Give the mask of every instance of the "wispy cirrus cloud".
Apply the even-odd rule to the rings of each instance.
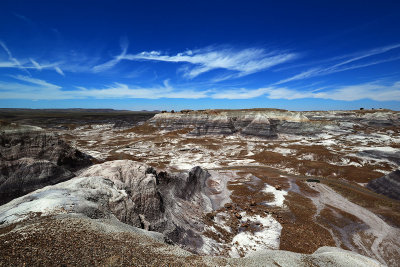
[[[272,99],[285,99],[289,100],[309,98],[320,99],[325,99],[345,101],[352,101],[364,99],[369,99],[377,101],[400,101],[400,81],[389,84],[385,84],[380,81],[373,82],[353,85],[348,85],[326,88],[327,87],[308,90],[302,90],[294,88],[272,86],[263,88],[251,89],[242,88],[238,89],[234,89],[222,90],[216,93],[210,94],[209,97],[216,99],[249,99],[263,96]]]
[[[76,95],[83,97],[89,97],[101,99],[131,98],[157,99],[164,98],[175,98],[196,99],[203,98],[207,97],[208,90],[203,90],[203,91],[188,89],[182,90],[176,89],[169,85],[169,81],[165,80],[162,85],[158,86],[150,87],[141,87],[128,85],[120,83],[116,83],[112,85],[101,88],[89,88],[79,87],[80,91],[75,91]]]
[[[30,60],[32,64],[36,69],[40,71],[40,69],[41,71],[43,67],[36,61],[30,58],[29,60]]]
[[[118,64],[121,61],[126,58],[127,51],[129,44],[127,40],[128,39],[123,38],[120,42],[121,50],[122,50],[121,54],[115,57],[111,60],[99,65],[94,66],[93,69],[94,72],[100,72],[111,68]]]
[[[0,41],[0,45],[6,53],[11,64],[8,66],[15,67],[16,67],[24,71],[30,75],[29,71],[26,70],[18,60],[14,57],[13,56],[11,52],[8,48],[4,42]]]
[[[43,80],[30,77],[30,76],[21,75],[9,76],[17,81],[8,82],[0,81],[0,99],[22,99],[39,100],[44,99],[49,100],[62,99],[66,99],[61,93],[61,87]],[[73,95],[69,96],[72,97]]]
[[[241,88],[237,89],[233,89],[223,90],[219,92],[211,94],[210,97],[214,99],[249,99],[259,97],[264,95],[272,90],[272,88],[266,88],[252,89]]]
[[[51,83],[49,83],[43,80],[30,77],[22,75],[11,75],[9,76],[17,80],[25,82],[30,84],[39,85],[39,86],[47,88],[59,89],[62,88],[58,86]]]
[[[55,66],[54,68],[57,73],[63,76],[65,76],[64,72],[63,72],[59,66]]]
[[[19,18],[20,20],[24,20],[23,21],[28,23],[31,24],[33,23],[32,20],[21,14],[17,13],[13,13],[15,17]]]
[[[318,90],[310,90],[306,91],[287,88],[283,87],[283,88],[272,87],[267,93],[267,97],[271,99],[287,99],[289,100],[306,98],[329,99],[333,100],[350,101],[365,99],[369,99],[379,101],[400,101],[400,81],[397,81],[391,84],[384,84],[378,80],[374,82],[352,85],[338,86],[340,87]]]
[[[19,69],[23,71],[30,76],[31,76],[31,74],[28,70],[32,69],[40,71],[44,69],[51,69],[63,76],[65,76],[64,72],[62,71],[60,67],[60,63],[51,63],[41,64],[36,60],[29,58],[29,60],[21,60],[21,61],[14,57],[9,49],[4,42],[0,41],[0,45],[6,53],[8,57],[8,61],[0,62],[0,68],[15,68]]]
[[[194,78],[206,72],[217,69],[223,69],[236,72],[236,75],[225,76],[231,78],[245,76],[257,72],[265,70],[279,64],[287,62],[296,58],[297,54],[286,52],[266,52],[265,49],[257,48],[249,48],[240,50],[229,48],[210,47],[201,49],[189,50],[173,55],[166,54],[159,51],[142,52],[137,54],[127,54],[127,47],[123,47],[122,53],[111,60],[93,68],[94,71],[102,71],[114,66],[123,60],[140,61],[153,61],[177,63],[186,63],[190,65],[180,69],[186,78]]]
[[[78,85],[75,90],[65,90],[60,86],[48,82],[44,80],[34,78],[22,75],[9,76],[17,81],[15,82],[0,82],[0,99],[21,99],[44,100],[77,99],[84,99],[88,98],[103,99],[136,98],[152,99],[169,98],[173,98],[196,99],[208,97],[209,90],[205,90],[201,91],[192,89],[177,89],[170,86],[168,80],[165,80],[162,85],[150,87],[145,87],[133,86],[120,83],[115,83],[111,85],[100,88],[86,88]]]
[[[215,99],[248,99],[260,97],[265,97],[271,99],[286,99],[288,100],[310,98],[349,101],[368,99],[379,101],[400,101],[400,80],[390,84],[386,84],[381,81],[351,85],[347,85],[331,88],[318,88],[306,91],[294,88],[272,86],[254,89],[240,88],[236,88],[220,90],[210,89],[200,90],[194,89],[179,89],[170,85],[168,80],[165,80],[162,85],[147,87],[143,87],[118,83],[98,88],[89,88],[77,86],[75,90],[66,90],[60,86],[43,80],[22,75],[10,76],[18,82],[0,82],[0,99],[22,99],[45,100],[68,99],[85,99],[89,98],[100,99],[140,98],[147,99],[173,98],[190,99],[210,98]]]
[[[298,80],[306,79],[308,78],[326,75],[349,70],[357,69],[392,61],[399,60],[400,56],[396,56],[384,59],[369,61],[371,62],[361,63],[350,65],[350,63],[356,62],[373,56],[385,53],[392,50],[400,48],[400,44],[394,44],[396,45],[385,46],[362,52],[353,55],[345,60],[335,64],[329,66],[317,67],[311,68],[307,70],[288,78],[279,81],[274,84],[282,84],[293,81]]]

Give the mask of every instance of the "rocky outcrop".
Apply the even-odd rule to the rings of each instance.
[[[395,127],[400,126],[400,114],[398,111],[394,111],[386,109],[377,109],[373,110],[362,110],[340,111],[311,111],[303,112],[304,116],[314,121],[330,121],[338,123],[349,123],[354,124],[365,127]]]
[[[180,255],[192,256],[202,261],[200,257],[184,251],[175,254],[170,251],[177,251],[176,247],[169,248],[166,244],[171,241],[192,252],[212,254],[212,251],[204,251],[206,238],[201,235],[204,228],[201,215],[212,210],[212,201],[209,194],[218,194],[210,182],[213,178],[208,172],[198,167],[193,168],[189,173],[172,174],[157,172],[152,168],[137,162],[122,160],[92,166],[83,173],[84,177],[76,177],[64,182],[40,189],[0,206],[0,229],[2,233],[0,240],[10,243],[19,256],[24,255],[19,249],[39,245],[47,248],[47,242],[51,242],[52,255],[57,257],[68,248],[68,255],[81,255],[80,250],[96,249],[95,255],[102,257],[111,251],[114,256],[120,252],[113,249],[121,243],[127,248],[137,248],[136,259],[141,251],[152,242],[145,241],[143,236],[156,239],[158,243],[154,248],[164,247],[159,251],[169,251],[168,255],[157,258],[162,261]],[[252,265],[257,266],[266,262],[274,261],[283,266],[292,266],[308,264],[322,266],[328,262],[335,265],[354,266],[365,264],[380,266],[378,262],[355,253],[334,248],[323,247],[311,255],[307,255],[284,251],[267,250],[252,254],[252,256],[240,259],[231,259],[210,257],[204,260],[213,264],[218,261],[220,265]],[[142,241],[130,246],[125,239],[131,234]],[[24,231],[24,243],[17,241],[23,239],[18,236]],[[146,229],[160,232],[161,234],[147,232]],[[120,224],[120,219],[132,226]],[[104,234],[109,234],[113,237],[104,239]],[[65,240],[72,240],[70,245],[65,244]],[[75,251],[73,243],[80,244]],[[18,233],[12,230],[17,224]],[[111,246],[98,245],[110,242]],[[41,253],[31,253],[31,258]],[[224,202],[214,208],[219,209]],[[84,176],[90,174],[103,176]],[[35,229],[30,233],[28,229]],[[139,231],[136,227],[144,229]],[[115,242],[121,238],[121,242]],[[88,241],[82,243],[82,239]],[[120,253],[126,253],[125,249]],[[7,245],[4,249],[9,250]]]
[[[127,224],[140,228],[161,233],[165,235],[167,239],[191,251],[198,253],[202,252],[204,241],[202,235],[204,225],[201,220],[205,212],[212,211],[212,201],[208,194],[218,194],[207,181],[211,178],[209,173],[197,166],[187,173],[171,174],[164,172],[157,172],[152,168],[142,163],[126,160],[119,160],[92,166],[84,171],[80,176],[64,182],[37,190],[23,197],[14,200],[0,207],[0,223],[11,223],[26,218],[31,214],[39,212],[43,215],[57,214],[61,211],[69,213],[78,213],[94,219],[103,218],[115,218]]]
[[[379,160],[384,160],[392,162],[400,166],[400,149],[388,147],[371,147],[373,148],[367,149],[359,152],[357,153],[361,156],[372,158]]]
[[[189,111],[170,113],[159,113],[149,120],[150,124],[166,130],[174,130],[186,128],[190,128],[194,129],[188,134],[197,136],[206,135],[224,135],[239,134],[245,136],[252,136],[269,139],[276,138],[281,134],[304,135],[313,135],[321,133],[325,130],[334,128],[339,131],[348,130],[353,130],[353,126],[370,127],[387,127],[400,126],[400,117],[398,112],[383,110],[378,110],[373,112],[343,111],[327,111],[299,112],[271,109],[255,109],[253,110],[217,110]]]
[[[26,194],[30,192],[48,185],[55,184],[69,179],[75,176],[72,172],[49,161],[43,160],[35,160],[31,158],[18,159],[20,160],[2,162],[0,165],[0,194],[1,204],[15,198]]]
[[[390,173],[380,178],[372,180],[367,184],[367,187],[377,193],[382,194],[394,199],[400,200],[400,170],[396,170],[396,171]]]
[[[12,199],[20,196],[45,186],[54,184],[75,177],[74,172],[91,164],[90,157],[73,148],[55,134],[46,132],[36,127],[20,126],[22,127],[4,128],[0,128],[0,204],[6,203]]]
[[[222,135],[239,134],[247,136],[254,136],[266,138],[276,138],[282,127],[287,127],[292,128],[296,125],[302,122],[308,121],[308,119],[300,113],[280,110],[259,110],[255,111],[251,110],[238,110],[232,111],[210,110],[204,111],[193,111],[177,113],[161,113],[154,116],[150,121],[151,124],[156,125],[167,130],[173,130],[185,128],[194,128],[190,135]],[[280,123],[283,121],[293,123],[287,125]]]
[[[203,230],[204,226],[198,218],[202,218],[204,212],[208,212],[212,210],[212,202],[207,193],[210,192],[209,187],[206,182],[210,177],[209,173],[197,166],[187,173],[172,174],[165,172],[157,172],[152,168],[142,163],[126,160],[119,160],[92,166],[84,171],[80,176],[99,176],[107,178],[111,180],[119,190],[123,190],[126,194],[123,201],[112,203],[109,206],[112,213],[121,221],[137,227],[163,233],[171,240],[192,251],[198,251],[203,246],[203,240],[200,234]]]

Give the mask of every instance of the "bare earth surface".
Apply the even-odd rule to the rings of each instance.
[[[0,231],[2,265],[52,265],[56,264],[81,265],[245,265],[289,266],[298,265],[326,265],[330,261],[316,254],[324,247],[337,247],[345,250],[323,254],[338,255],[344,251],[351,251],[375,260],[370,262],[347,262],[335,258],[330,265],[377,265],[400,266],[400,202],[369,190],[366,186],[368,182],[398,169],[400,164],[400,121],[398,112],[383,110],[379,111],[319,112],[289,113],[268,110],[260,112],[231,113],[224,111],[160,114],[135,126],[115,127],[115,123],[61,123],[57,129],[52,126],[46,129],[57,133],[73,147],[93,157],[95,165],[75,174],[81,177],[102,176],[115,182],[115,174],[109,174],[110,166],[119,166],[115,160],[130,160],[154,167],[157,172],[186,173],[197,165],[210,173],[202,190],[211,205],[198,214],[198,226],[188,219],[188,224],[202,236],[199,245],[189,248],[192,253],[182,250],[187,244],[171,246],[132,230],[114,233],[123,226],[116,222],[114,210],[110,216],[112,227],[104,226],[104,222],[84,217],[68,217],[79,212],[54,212],[61,204],[50,207],[51,212],[37,216],[36,210],[26,210],[22,221],[4,219],[9,208],[0,207],[0,219],[5,226]],[[268,128],[262,137],[256,135],[261,124]],[[190,208],[186,202],[179,200],[182,205],[178,210],[183,213]],[[259,256],[266,251],[271,254]],[[269,261],[259,261],[263,257]]]

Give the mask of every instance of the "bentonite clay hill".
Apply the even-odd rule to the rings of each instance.
[[[372,180],[368,183],[367,187],[372,190],[376,192],[387,196],[394,199],[400,200],[400,169],[399,169],[384,176],[380,178]]]
[[[252,266],[279,264],[285,266],[312,264],[320,266],[328,264],[360,266],[364,265],[379,266],[378,262],[360,255],[336,248],[323,247],[310,256],[281,251],[271,252],[266,251],[250,257],[238,260],[222,258],[199,257],[177,248],[168,246],[165,242],[170,243],[168,236],[174,239],[182,246],[194,249],[205,246],[199,230],[204,229],[204,225],[194,223],[195,216],[200,217],[199,210],[204,212],[211,209],[212,198],[206,194],[210,189],[205,186],[210,175],[199,168],[195,168],[188,174],[172,177],[167,174],[155,174],[152,168],[134,162],[118,161],[90,170],[86,173],[105,174],[109,179],[100,176],[80,177],[52,186],[45,187],[0,207],[0,221],[3,225],[1,237],[3,263],[15,265],[30,264],[82,264],[113,265],[126,264],[145,265],[152,264],[159,265],[172,264],[185,265],[185,261],[191,265],[229,265],[240,266],[244,264]],[[128,224],[165,233],[165,235],[149,232],[122,224],[118,219]],[[157,188],[157,184],[163,189],[162,183],[170,184],[171,190],[160,194]],[[100,171],[106,168],[110,171]],[[160,177],[163,181],[157,182]]]
[[[73,148],[54,133],[48,133],[37,127],[16,125],[3,122],[0,127],[0,204],[5,203],[12,199],[48,185],[59,183],[75,176],[74,172],[91,164],[90,157]]]
[[[146,121],[142,120],[136,126],[127,125],[116,128],[114,120],[78,121],[74,118],[74,126],[67,118],[52,120],[47,130],[28,136],[6,132],[8,140],[2,151],[18,151],[13,154],[1,152],[3,157],[31,150],[39,144],[43,151],[24,158],[9,158],[3,163],[13,167],[14,161],[32,164],[44,162],[65,171],[50,177],[58,177],[52,184],[15,199],[0,207],[0,237],[2,245],[0,255],[6,265],[47,263],[73,265],[87,264],[106,265],[201,265],[332,266],[400,266],[400,203],[391,197],[397,192],[395,175],[400,163],[400,128],[399,113],[387,110],[312,112],[293,112],[281,110],[259,109],[255,110],[213,110],[160,113]],[[12,178],[38,177],[33,169]],[[17,172],[8,167],[8,177]],[[8,122],[7,130],[18,127]],[[91,167],[86,164],[88,159],[94,163]],[[29,117],[23,122],[29,124]]]

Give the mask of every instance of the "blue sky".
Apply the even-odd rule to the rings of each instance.
[[[213,1],[35,1],[1,0],[0,5],[0,107],[37,108],[107,108],[141,110],[167,109],[242,108],[271,107],[295,110],[381,108],[400,109],[400,1]]]

